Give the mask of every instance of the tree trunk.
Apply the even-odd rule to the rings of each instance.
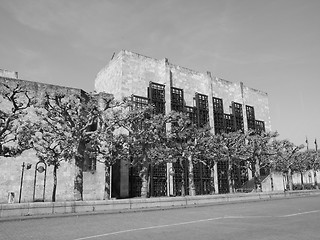
[[[142,169],[141,170],[139,174],[142,182],[141,187],[141,197],[143,198],[147,198],[148,196],[149,182],[148,178],[149,179],[148,172],[149,174],[149,164],[147,162],[146,156],[144,156]]]
[[[188,159],[188,170],[189,186],[189,195],[191,196],[195,196],[196,194],[194,179],[193,165],[192,156],[189,156]]]
[[[293,190],[293,186],[292,171],[290,167],[288,170],[288,176],[289,190],[292,191]]]
[[[77,201],[82,201],[83,199],[83,159],[79,157],[76,157],[75,160],[75,171],[74,188],[74,200]]]
[[[183,164],[184,162],[184,160],[181,160],[180,162],[181,170],[182,168],[181,175],[181,196],[185,196],[186,195],[185,186],[185,168]]]
[[[52,202],[55,202],[56,201],[56,197],[57,181],[57,170],[58,166],[56,165],[54,165],[53,174],[53,187],[52,198]]]
[[[303,191],[305,187],[304,186],[303,176],[303,172],[300,172],[301,184],[302,189]]]
[[[261,192],[261,183],[260,168],[259,160],[258,160],[256,156],[255,159],[255,168],[254,177],[255,191],[257,192]]]
[[[107,166],[106,164],[105,169],[105,184],[104,199],[111,199],[111,184],[112,184],[110,180],[110,168],[111,170],[112,166]]]
[[[210,194],[213,195],[215,194],[215,189],[214,174],[214,164],[210,169]]]
[[[314,181],[315,189],[319,189],[319,187],[317,181],[317,175],[316,170],[312,170],[314,171]]]
[[[234,193],[234,185],[232,175],[232,162],[229,156],[228,158],[228,179],[229,189],[229,193]]]

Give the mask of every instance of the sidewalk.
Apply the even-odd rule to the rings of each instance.
[[[160,209],[179,208],[191,207],[205,205],[225,204],[243,202],[244,202],[279,199],[286,198],[320,195],[320,190],[305,190],[303,191],[259,193],[241,193],[231,194],[209,195],[178,197],[171,197],[149,198],[145,199],[139,198],[114,200],[84,201],[52,202],[40,202],[9,204],[0,204],[0,221],[14,220],[47,217],[64,216],[88,214],[107,213],[115,213],[135,211],[156,210]]]

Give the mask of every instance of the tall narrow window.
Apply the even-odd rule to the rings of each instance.
[[[148,89],[148,97],[150,101],[154,106],[154,113],[157,114],[165,114],[165,85],[152,82],[150,82]]]
[[[185,106],[185,110],[186,114],[190,117],[189,118],[193,124],[197,124],[197,112],[195,107]]]
[[[244,132],[243,118],[242,105],[242,104],[236,102],[232,102],[231,108],[232,106],[232,112],[234,123],[234,130],[236,131],[240,130],[240,131]]]
[[[229,133],[234,131],[234,124],[233,115],[231,114],[224,114],[225,130],[226,133]]]
[[[175,88],[176,87],[171,87],[171,110],[178,112],[183,112],[184,106],[184,98],[183,89]]]
[[[248,129],[254,130],[256,129],[255,124],[255,116],[254,107],[246,105],[246,113],[247,119]]]
[[[263,131],[265,131],[265,125],[264,121],[256,120],[255,123],[256,127],[256,131],[260,133]]]
[[[208,96],[198,93],[197,92],[195,97],[197,110],[198,122],[197,124],[200,128],[205,126],[209,121],[209,117],[208,100]]]
[[[213,104],[214,122],[214,126],[215,134],[220,134],[223,132],[225,132],[224,115],[223,106],[223,101],[221,98],[217,98],[213,97]]]

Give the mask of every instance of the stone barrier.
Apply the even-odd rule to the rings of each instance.
[[[137,211],[158,209],[179,208],[206,205],[225,204],[230,203],[245,202],[267,200],[286,198],[298,197],[316,195],[320,195],[320,190],[305,190],[303,191],[277,192],[267,193],[239,193],[233,194],[211,195],[176,197],[142,198],[111,200],[89,201],[78,201],[54,202],[41,202],[6,204],[0,204],[0,220],[25,217],[28,216],[38,216],[40,217],[65,214],[115,213],[118,212]]]

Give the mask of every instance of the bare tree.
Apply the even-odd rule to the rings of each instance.
[[[25,86],[19,84],[15,84],[11,85],[1,82],[0,85],[0,100],[1,104],[0,115],[0,156],[8,157],[17,155],[23,152],[23,151],[32,147],[32,143],[29,136],[32,135],[30,126],[32,125],[31,121],[24,117],[27,115],[26,110],[35,103],[34,99],[30,96]]]

